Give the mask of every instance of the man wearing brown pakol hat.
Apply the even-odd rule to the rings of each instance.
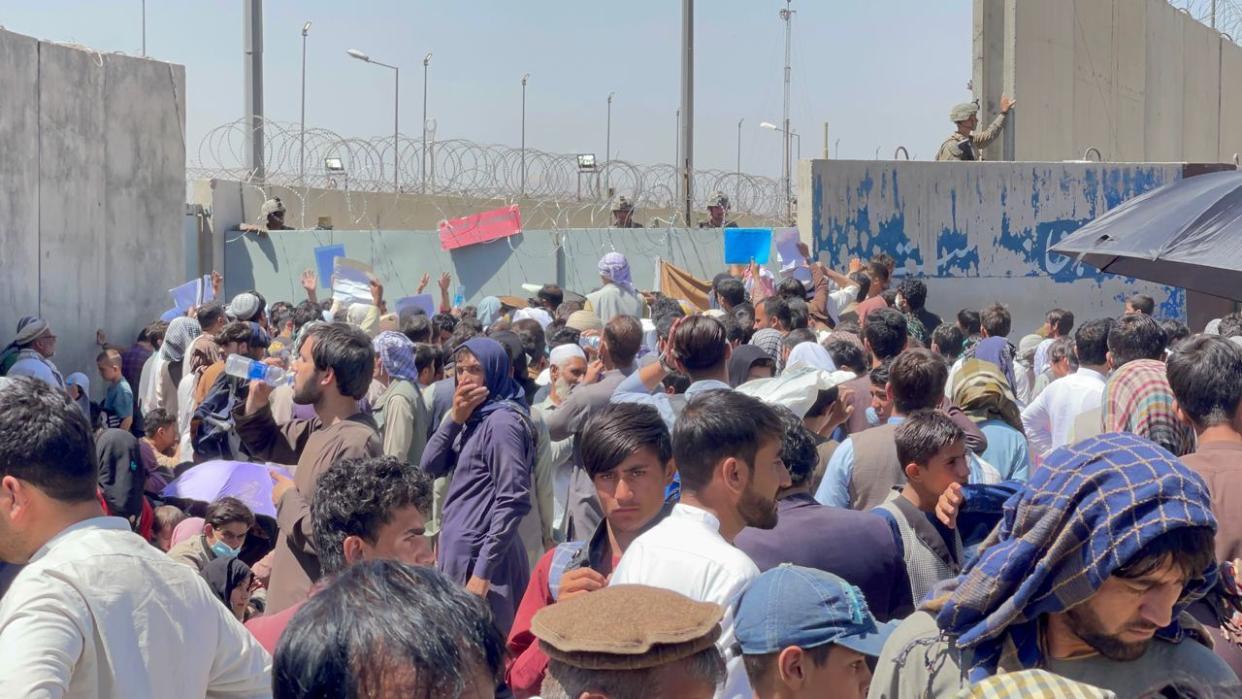
[[[721,633],[722,607],[712,603],[694,601],[676,592],[640,585],[618,585],[560,602],[543,609],[533,617],[532,630],[551,661],[543,688],[543,699],[708,699],[724,681],[726,666],[715,644]]]

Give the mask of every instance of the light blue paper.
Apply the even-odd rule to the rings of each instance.
[[[724,228],[724,264],[749,264],[752,260],[761,265],[769,263],[773,234],[772,229],[764,228]]]
[[[359,261],[343,257],[336,257],[333,261],[334,267],[331,276],[331,286],[334,298],[344,304],[359,303],[371,304],[373,300],[370,287],[372,272],[371,266]]]
[[[169,290],[169,294],[174,302],[174,309],[183,312],[199,304],[202,293],[202,280],[197,278],[179,286]]]
[[[184,315],[184,311],[177,308],[173,308],[164,312],[161,316],[161,320],[165,322],[170,322],[176,318]]]
[[[417,309],[422,309],[428,317],[435,315],[435,303],[431,294],[418,294],[420,295],[409,296],[398,299],[395,303],[395,306],[398,316],[404,316],[408,310]]]
[[[333,244],[314,248],[314,254],[320,288],[331,288],[331,280],[334,269],[334,258],[346,257],[344,244]]]

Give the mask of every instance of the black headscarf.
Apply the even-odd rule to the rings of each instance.
[[[733,350],[729,363],[729,374],[730,384],[735,388],[748,380],[749,371],[754,364],[761,361],[772,361],[771,357],[760,347],[753,345],[741,345]]]
[[[106,429],[96,439],[96,451],[98,462],[98,484],[110,514],[128,519],[140,516],[142,512],[143,490],[147,475],[142,459],[138,440],[128,431],[117,429]]]
[[[239,586],[247,583],[251,575],[251,568],[236,557],[215,557],[203,568],[202,575],[218,598],[231,610],[232,609],[231,598],[232,592]]]

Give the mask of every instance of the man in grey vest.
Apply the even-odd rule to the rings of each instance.
[[[894,487],[904,486],[906,479],[898,454],[894,434],[906,416],[917,410],[937,408],[943,399],[943,392],[948,373],[944,361],[926,349],[913,349],[902,353],[892,363],[886,393],[892,404],[892,415],[885,424],[854,434],[841,443],[829,461],[815,498],[822,504],[853,509],[868,510],[883,504]]]

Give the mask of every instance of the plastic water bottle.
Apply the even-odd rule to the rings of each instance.
[[[279,367],[270,365],[238,354],[232,354],[226,359],[225,374],[250,381],[262,381],[274,387],[287,383],[292,379],[292,374]]]
[[[465,303],[464,291],[465,291],[464,285],[460,284],[456,286],[454,299],[453,300],[453,304],[455,308],[461,308]]]

